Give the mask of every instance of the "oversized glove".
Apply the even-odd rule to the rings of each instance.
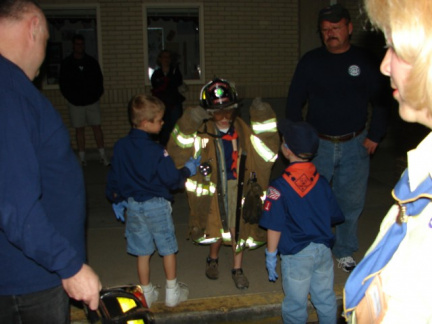
[[[276,272],[277,256],[278,251],[277,249],[273,252],[269,252],[266,247],[265,253],[266,257],[266,267],[268,271],[269,277],[269,281],[275,282],[278,278],[278,276]]]
[[[128,204],[126,200],[124,200],[118,203],[113,203],[112,206],[114,212],[117,219],[118,220],[122,221],[123,223],[125,222],[124,215],[126,208],[127,210]]]
[[[206,110],[199,106],[193,107],[187,107],[184,111],[182,116],[177,122],[178,125],[182,133],[188,135],[192,134],[198,130],[206,119],[210,119],[211,117]]]
[[[206,119],[212,118],[211,117],[207,111],[203,108],[199,106],[195,106],[197,107],[192,108],[191,113],[191,117],[193,120],[195,122],[199,124],[200,124]]]
[[[249,110],[251,120],[262,121],[267,120],[271,118],[275,118],[276,116],[270,104],[266,102],[263,102],[261,98],[259,97],[258,97],[253,100]]]
[[[185,167],[187,167],[188,168],[190,172],[190,176],[194,176],[197,172],[197,168],[200,164],[201,160],[201,156],[199,156],[199,157],[195,159],[192,157],[185,163]]]

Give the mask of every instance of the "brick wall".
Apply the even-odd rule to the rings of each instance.
[[[215,74],[235,82],[240,97],[248,98],[259,96],[272,98],[285,97],[290,79],[298,59],[297,22],[297,1],[293,0],[219,0],[198,2],[203,4],[205,41],[205,81],[211,80]],[[143,1],[131,0],[101,0],[92,2],[100,5],[100,18],[102,49],[102,64],[105,86],[105,93],[101,100],[102,116],[102,126],[104,131],[106,147],[112,147],[116,140],[127,133],[129,127],[126,114],[126,106],[129,99],[134,93],[149,92],[149,88],[145,87],[144,50]],[[69,125],[69,118],[64,99],[59,90],[42,90],[62,115],[66,124]],[[189,86],[185,105],[197,104],[202,84]],[[67,0],[40,0],[40,4],[63,4],[68,5],[81,3]],[[91,129],[87,127],[86,132],[87,147],[91,149],[95,147]],[[145,1],[145,3],[185,3],[181,0],[164,1]],[[74,130],[70,128],[72,144],[75,148]]]
[[[299,44],[298,0],[204,0],[196,3],[203,3],[204,25],[205,80],[209,82],[215,75],[235,82],[240,98],[253,98],[258,96],[275,100],[285,98],[291,78],[298,60]],[[102,116],[102,126],[104,131],[106,148],[110,148],[117,140],[128,132],[129,126],[127,121],[126,106],[129,99],[133,94],[151,91],[145,86],[143,4],[156,3],[184,3],[183,0],[160,1],[156,0],[147,1],[135,0],[96,0],[91,2],[99,4],[100,12],[102,66],[105,85],[105,93],[101,100]],[[59,90],[42,90],[62,115],[66,124],[69,125],[69,119],[64,100]],[[197,104],[202,84],[189,85],[185,106]],[[81,3],[68,0],[40,0],[41,5],[54,4],[72,5]],[[86,131],[87,148],[96,147],[89,127]],[[345,1],[350,10],[358,10],[358,1]],[[75,148],[74,130],[70,127],[71,141]],[[276,109],[284,109],[282,104]]]

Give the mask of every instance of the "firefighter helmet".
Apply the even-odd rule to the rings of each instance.
[[[229,81],[223,79],[215,78],[204,86],[201,90],[200,97],[200,106],[204,108],[209,110],[218,109],[223,109],[228,107],[233,108],[237,108],[238,95],[234,87],[230,83]]]

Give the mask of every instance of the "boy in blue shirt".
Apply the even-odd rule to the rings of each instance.
[[[167,151],[159,144],[152,140],[151,135],[159,133],[163,125],[164,105],[159,99],[151,96],[137,95],[130,100],[128,108],[129,118],[132,128],[127,136],[119,140],[115,145],[110,170],[108,174],[106,192],[108,199],[112,201],[116,216],[124,222],[124,209],[127,208],[126,234],[127,242],[127,252],[137,257],[139,279],[142,286],[148,307],[158,298],[159,293],[157,287],[150,282],[150,259],[156,248],[163,259],[163,263],[167,281],[165,305],[172,307],[187,299],[189,290],[186,285],[177,281],[176,272],[176,254],[178,248],[172,216],[171,202],[173,197],[169,191],[183,187],[187,177],[195,175],[196,169],[199,164],[199,159],[189,159],[183,168],[177,169]]]
[[[336,323],[336,314],[337,308],[335,294],[333,290],[333,282],[334,278],[331,248],[335,240],[331,226],[344,221],[344,217],[336,201],[330,186],[326,179],[319,175],[311,160],[317,152],[319,141],[318,135],[314,128],[305,122],[294,122],[285,120],[279,123],[278,127],[283,136],[282,153],[290,162],[283,175],[272,182],[267,191],[263,214],[260,220],[260,225],[267,229],[266,265],[270,281],[275,281],[279,277],[276,273],[277,253],[281,255],[281,270],[285,297],[282,304],[282,315],[284,323],[307,323],[307,299],[310,292],[312,302],[317,311],[320,323]]]

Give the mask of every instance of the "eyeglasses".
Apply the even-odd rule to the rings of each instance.
[[[235,109],[222,109],[212,112],[211,114],[213,118],[213,119],[217,120],[221,120],[225,117],[226,119],[230,119],[232,116],[235,110]]]

